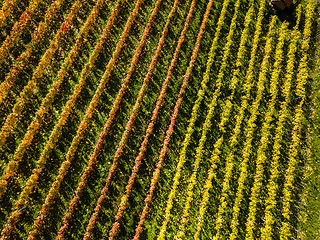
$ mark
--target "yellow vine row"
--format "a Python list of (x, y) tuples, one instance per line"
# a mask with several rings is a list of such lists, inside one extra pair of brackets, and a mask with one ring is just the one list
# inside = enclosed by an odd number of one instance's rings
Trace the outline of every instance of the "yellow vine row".
[(11, 31), (9, 37), (8, 35), (2, 44), (1, 43), (0, 52), (0, 63), (2, 62), (7, 55), (17, 39), (18, 39), (28, 22), (31, 18), (33, 14), (38, 6), (40, 4), (41, 0), (34, 0), (30, 2), (28, 7), (27, 8), (22, 14), (19, 19), (19, 21), (15, 23)]
[(12, 13), (12, 12), (18, 1), (19, 0), (5, 0), (2, 7), (0, 11), (0, 27), (1, 29), (4, 25), (6, 18), (10, 16)]
[(260, 142), (257, 152), (257, 158), (256, 169), (254, 177), (254, 181), (253, 185), (251, 189), (251, 194), (249, 206), (249, 212), (246, 224), (246, 239), (250, 239), (253, 240), (255, 237), (255, 233), (257, 225), (256, 222), (256, 214), (258, 210), (258, 203), (260, 199), (260, 194), (263, 182), (264, 176), (264, 165), (267, 159), (266, 152), (268, 148), (271, 132), (273, 126), (272, 122), (274, 119), (274, 115), (276, 111), (276, 102), (279, 94), (280, 80), (279, 78), (282, 71), (282, 67), (284, 51), (284, 47), (285, 41), (287, 37), (288, 31), (288, 25), (285, 21), (281, 27), (275, 53), (275, 61), (273, 65), (270, 81), (271, 82), (269, 92), (271, 95), (271, 99), (269, 103), (268, 102), (267, 112), (264, 119), (261, 131), (262, 136)]
[(238, 139), (241, 133), (241, 127), (247, 107), (249, 106), (250, 94), (252, 87), (253, 87), (255, 74), (254, 73), (254, 69), (256, 66), (257, 52), (259, 47), (261, 32), (262, 34), (262, 21), (264, 17), (264, 13), (266, 9), (266, 2), (261, 0), (259, 9), (257, 22), (256, 24), (254, 36), (253, 43), (250, 55), (250, 60), (245, 79), (246, 79), (243, 87), (247, 92), (241, 99), (240, 109), (236, 116), (236, 124), (233, 130), (233, 133), (229, 141), (231, 151), (230, 152), (226, 159), (225, 173), (225, 177), (222, 185), (222, 189), (219, 208), (218, 209), (218, 214), (215, 225), (216, 234), (213, 238), (214, 240), (221, 239), (225, 233), (223, 229), (224, 225), (228, 222), (226, 218), (228, 206), (228, 192), (230, 187), (230, 183), (233, 175), (233, 171), (235, 163), (234, 160), (235, 155), (234, 151), (238, 143)]
[(283, 136), (286, 130), (285, 127), (285, 123), (289, 120), (290, 112), (289, 105), (291, 101), (291, 93), (292, 83), (295, 73), (295, 69), (296, 53), (298, 49), (298, 42), (300, 38), (300, 33), (295, 29), (291, 34), (291, 41), (289, 46), (287, 66), (287, 71), (285, 77), (285, 82), (283, 88), (283, 95), (285, 96), (285, 100), (281, 103), (278, 122), (277, 121), (272, 152), (271, 169), (271, 175), (267, 185), (267, 191), (268, 195), (265, 201), (265, 212), (264, 214), (265, 224), (261, 230), (261, 239), (266, 239), (271, 240), (275, 231), (273, 226), (276, 220), (275, 218), (277, 202), (276, 197), (279, 191), (279, 187), (277, 183), (279, 178), (281, 174), (280, 169), (280, 158), (282, 146)]
[(257, 88), (257, 95), (254, 101), (251, 106), (250, 111), (250, 117), (247, 123), (246, 128), (244, 132), (245, 140), (244, 147), (242, 151), (242, 155), (240, 167), (239, 171), (238, 186), (234, 203), (232, 211), (231, 230), (231, 234), (228, 238), (233, 240), (238, 238), (239, 228), (239, 218), (241, 206), (243, 201), (246, 189), (248, 182), (249, 169), (249, 164), (252, 148), (252, 142), (254, 138), (254, 133), (256, 129), (256, 121), (260, 113), (259, 109), (262, 98), (263, 99), (265, 90), (268, 83), (268, 74), (270, 66), (271, 59), (271, 55), (274, 50), (273, 46), (275, 46), (274, 42), (276, 33), (275, 29), (277, 16), (273, 16), (271, 21), (265, 47), (264, 56), (262, 62), (258, 79)]
[(200, 90), (198, 91), (197, 98), (192, 110), (191, 116), (181, 151), (180, 152), (180, 156), (178, 164), (176, 169), (176, 173), (173, 180), (173, 184), (171, 190), (169, 194), (165, 211), (165, 219), (162, 223), (161, 229), (157, 239), (161, 240), (165, 239), (165, 235), (167, 228), (167, 224), (169, 223), (171, 215), (171, 210), (173, 205), (173, 201), (175, 197), (177, 187), (179, 183), (181, 175), (181, 170), (186, 160), (186, 150), (190, 142), (192, 134), (194, 130), (194, 125), (196, 120), (198, 116), (198, 111), (201, 103), (204, 97), (207, 87), (206, 85), (209, 79), (210, 72), (213, 61), (216, 54), (216, 51), (222, 28), (225, 24), (225, 20), (228, 8), (229, 0), (225, 0), (217, 25), (217, 29), (212, 44), (210, 51), (205, 73), (202, 81)]
[(291, 224), (291, 210), (293, 205), (294, 191), (296, 190), (295, 181), (300, 158), (299, 159), (299, 154), (301, 151), (301, 135), (303, 131), (303, 123), (305, 116), (304, 110), (306, 98), (306, 85), (309, 79), (310, 74), (310, 70), (308, 58), (310, 46), (310, 38), (312, 34), (312, 30), (314, 11), (314, 1), (309, 1), (306, 11), (306, 17), (303, 35), (303, 41), (301, 45), (302, 54), (302, 58), (299, 64), (297, 78), (297, 84), (296, 95), (300, 97), (300, 101), (295, 112), (294, 121), (294, 127), (292, 131), (292, 142), (289, 149), (289, 156), (288, 167), (285, 174), (285, 181), (283, 191), (284, 199), (283, 197), (282, 204), (283, 208), (282, 211), (282, 215), (284, 219), (280, 230), (280, 240), (285, 240), (297, 237)]
[[(225, 127), (230, 117), (233, 105), (232, 100), (234, 96), (236, 88), (239, 82), (238, 75), (243, 63), (249, 38), (249, 27), (252, 22), (252, 18), (254, 10), (254, 1), (249, 2), (251, 5), (245, 16), (244, 28), (241, 35), (239, 49), (237, 54), (236, 67), (233, 71), (233, 76), (229, 85), (232, 90), (231, 94), (228, 98), (222, 112), (220, 121), (219, 126), (220, 131), (223, 133), (225, 132)], [(219, 162), (221, 150), (220, 149), (222, 145), (224, 140), (223, 134), (216, 142), (214, 145), (214, 152), (213, 152), (210, 160), (211, 164), (210, 168), (208, 171), (208, 176), (204, 185), (204, 190), (202, 195), (202, 199), (197, 216), (198, 221), (197, 224), (196, 231), (194, 235), (194, 239), (199, 239), (202, 226), (203, 226), (203, 218), (205, 214), (209, 200), (209, 192), (212, 187), (212, 180), (216, 177), (215, 172), (216, 167), (217, 167), (216, 163)], [(232, 29), (236, 27), (232, 22), (230, 28)], [(228, 41), (226, 45), (232, 44)]]
[(237, 0), (235, 4), (234, 14), (232, 18), (230, 28), (224, 49), (223, 57), (220, 69), (217, 77), (216, 84), (216, 88), (214, 92), (210, 103), (208, 107), (208, 112), (206, 116), (204, 124), (202, 126), (201, 138), (200, 138), (196, 152), (195, 160), (193, 166), (193, 172), (188, 180), (189, 183), (187, 188), (186, 195), (186, 199), (181, 219), (179, 225), (179, 230), (175, 236), (175, 240), (181, 240), (185, 235), (185, 227), (188, 222), (189, 211), (193, 197), (193, 189), (196, 183), (197, 179), (197, 173), (201, 161), (203, 156), (203, 151), (205, 143), (207, 138), (207, 134), (211, 127), (211, 120), (214, 115), (217, 102), (221, 93), (221, 88), (225, 82), (224, 78), (229, 58), (231, 51), (231, 45), (232, 47), (234, 33), (236, 29), (236, 23), (238, 19), (239, 9), (241, 4), (241, 0)]

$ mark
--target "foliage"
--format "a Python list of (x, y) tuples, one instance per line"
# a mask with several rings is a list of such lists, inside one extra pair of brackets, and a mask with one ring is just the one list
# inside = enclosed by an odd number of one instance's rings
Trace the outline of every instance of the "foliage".
[(318, 84), (317, 31), (318, 5), (311, 1), (294, 1), (291, 8), (281, 12), (269, 7), (268, 1), (218, 0), (189, 0), (185, 2), (177, 0), (120, 0), (116, 1), (94, 0), (79, 1), (75, 0), (32, 0), (26, 1), (0, 0), (0, 170), (0, 215), (1, 239), (278, 239), (317, 238), (317, 230), (318, 174)]

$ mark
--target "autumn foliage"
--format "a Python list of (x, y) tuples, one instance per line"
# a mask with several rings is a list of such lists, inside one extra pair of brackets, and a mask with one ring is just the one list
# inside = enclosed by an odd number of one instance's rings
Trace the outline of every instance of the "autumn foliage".
[(0, 4), (0, 212), (1, 240), (8, 239), (135, 239), (197, 239), (299, 239), (311, 234), (304, 226), (312, 215), (308, 207), (308, 180), (316, 169), (312, 162), (313, 121), (317, 112), (313, 99), (317, 97), (316, 62), (318, 5), (312, 1), (293, 1), (292, 8), (281, 12), (270, 7), (268, 0), (169, 1), (157, 0), (78, 1), (2, 0)]

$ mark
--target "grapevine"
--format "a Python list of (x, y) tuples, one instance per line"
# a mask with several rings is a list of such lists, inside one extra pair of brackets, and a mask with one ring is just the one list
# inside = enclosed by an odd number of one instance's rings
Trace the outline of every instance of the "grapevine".
[(226, 219), (228, 203), (229, 200), (228, 191), (230, 188), (230, 184), (235, 165), (234, 159), (235, 155), (234, 151), (238, 143), (238, 139), (241, 132), (241, 126), (244, 118), (245, 112), (249, 104), (248, 102), (250, 99), (250, 92), (254, 84), (254, 76), (255, 60), (257, 57), (258, 46), (259, 46), (262, 29), (262, 22), (265, 9), (266, 5), (265, 1), (262, 1), (259, 8), (258, 17), (255, 29), (253, 43), (250, 55), (250, 59), (249, 66), (246, 72), (245, 82), (243, 87), (246, 91), (246, 94), (241, 98), (241, 102), (239, 111), (236, 116), (236, 121), (233, 133), (229, 140), (230, 149), (233, 149), (233, 151), (229, 153), (226, 159), (226, 163), (225, 170), (226, 173), (223, 182), (219, 208), (218, 209), (218, 214), (215, 226), (216, 234), (213, 239), (220, 239), (224, 233), (222, 230), (224, 226), (227, 222)]
[(0, 48), (0, 62), (2, 62), (6, 56), (16, 40), (21, 34), (30, 19), (41, 1), (42, 0), (32, 0), (34, 1), (30, 2), (29, 6), (25, 12), (20, 16), (19, 22), (16, 22), (10, 34), (5, 40), (2, 44)]
[(309, 0), (306, 11), (306, 22), (304, 27), (303, 37), (303, 41), (301, 45), (303, 56), (299, 64), (297, 76), (297, 84), (296, 93), (298, 97), (302, 97), (295, 111), (294, 118), (294, 126), (292, 132), (292, 142), (289, 149), (289, 155), (288, 166), (286, 170), (284, 187), (283, 190), (284, 197), (282, 201), (283, 208), (282, 213), (284, 220), (281, 227), (280, 232), (280, 239), (282, 240), (292, 238), (296, 235), (290, 223), (292, 219), (291, 212), (292, 204), (294, 196), (293, 195), (293, 190), (295, 189), (295, 185), (294, 185), (298, 170), (298, 166), (300, 158), (299, 155), (301, 151), (301, 142), (304, 120), (305, 116), (304, 107), (306, 99), (306, 85), (309, 77), (308, 54), (310, 46), (310, 38), (312, 33), (311, 29), (313, 20), (314, 2)]
[[(235, 91), (234, 91), (239, 81), (237, 71), (238, 73), (242, 66), (244, 55), (246, 51), (246, 44), (249, 38), (249, 26), (251, 22), (254, 9), (254, 4), (252, 3), (245, 17), (244, 30), (241, 35), (240, 44), (237, 56), (236, 67), (233, 71), (233, 76), (230, 83), (230, 86), (233, 90), (225, 105), (224, 110), (221, 115), (222, 117), (219, 124), (219, 129), (223, 132), (225, 132), (225, 126), (227, 123), (231, 113), (232, 107), (232, 100), (234, 97)], [(195, 239), (199, 239), (201, 229), (203, 225), (203, 219), (209, 199), (209, 191), (212, 187), (212, 180), (215, 176), (214, 170), (217, 168), (216, 163), (218, 160), (221, 153), (220, 149), (224, 140), (222, 135), (217, 141), (214, 146), (214, 151), (211, 158), (211, 166), (208, 172), (208, 177), (206, 181), (204, 186), (203, 197), (200, 206), (198, 216), (198, 220), (196, 232), (194, 236)], [(229, 36), (232, 36), (232, 29), (236, 27), (231, 23), (229, 34)], [(232, 38), (230, 37), (228, 42), (227, 42), (226, 46), (230, 45)], [(224, 56), (228, 56), (225, 53)]]
[(12, 131), (16, 125), (22, 112), (25, 107), (27, 103), (31, 101), (30, 97), (35, 90), (40, 81), (43, 76), (45, 69), (50, 63), (51, 59), (58, 48), (61, 41), (66, 32), (70, 27), (72, 19), (74, 18), (76, 14), (79, 10), (81, 6), (81, 1), (76, 1), (73, 5), (70, 12), (66, 18), (64, 22), (60, 27), (54, 39), (50, 42), (50, 46), (42, 57), (36, 69), (33, 74), (31, 79), (20, 94), (20, 96), (17, 100), (17, 102), (14, 106), (11, 113), (7, 117), (4, 124), (1, 129), (0, 134), (0, 147), (2, 147), (9, 135)]
[(273, 66), (273, 70), (270, 82), (271, 82), (269, 91), (272, 97), (272, 98), (268, 104), (268, 110), (264, 118), (264, 122), (261, 129), (262, 134), (259, 146), (257, 152), (258, 157), (257, 158), (256, 171), (253, 185), (251, 189), (251, 195), (249, 207), (249, 214), (246, 225), (246, 239), (254, 239), (256, 226), (256, 215), (259, 198), (262, 185), (263, 177), (263, 171), (264, 165), (267, 159), (266, 150), (267, 152), (271, 130), (273, 126), (271, 123), (274, 118), (273, 116), (276, 110), (275, 108), (279, 90), (279, 79), (281, 71), (282, 71), (281, 64), (283, 61), (284, 44), (287, 36), (287, 31), (288, 23), (283, 23), (280, 31), (277, 46), (275, 53), (275, 61)]
[(9, 73), (6, 77), (4, 82), (1, 83), (0, 88), (0, 105), (4, 100), (11, 87), (12, 87), (22, 69), (27, 65), (30, 58), (34, 49), (34, 46), (40, 44), (43, 37), (49, 25), (52, 21), (55, 14), (61, 6), (64, 0), (57, 0), (51, 4), (51, 5), (47, 10), (45, 14), (45, 18), (38, 26), (35, 30), (32, 35), (32, 39), (30, 44), (26, 46), (26, 51), (21, 54), (17, 59), (18, 62), (13, 65)]
[(193, 166), (193, 172), (188, 181), (189, 183), (187, 189), (187, 196), (179, 228), (179, 231), (175, 237), (175, 239), (182, 239), (185, 235), (185, 226), (188, 222), (189, 209), (190, 209), (193, 198), (193, 189), (196, 183), (197, 179), (197, 173), (199, 168), (200, 162), (203, 157), (204, 145), (207, 138), (207, 134), (211, 127), (211, 121), (213, 116), (215, 112), (215, 108), (217, 104), (217, 100), (221, 93), (221, 88), (223, 85), (224, 75), (231, 50), (232, 38), (234, 34), (236, 23), (241, 2), (242, 1), (238, 0), (235, 5), (234, 15), (232, 19), (230, 28), (229, 33), (227, 37), (227, 42), (224, 49), (223, 59), (221, 65), (216, 82), (216, 88), (214, 92), (210, 103), (208, 107), (208, 112), (206, 116), (205, 121), (202, 127), (201, 137), (197, 148), (196, 153), (195, 160)]
[(233, 208), (232, 218), (231, 223), (231, 231), (230, 239), (236, 239), (238, 235), (239, 218), (241, 205), (245, 194), (248, 179), (249, 171), (249, 165), (250, 157), (252, 149), (252, 144), (256, 127), (256, 121), (259, 114), (259, 107), (264, 96), (264, 91), (266, 90), (266, 86), (268, 82), (268, 74), (270, 62), (271, 54), (274, 50), (273, 47), (274, 43), (276, 18), (273, 17), (270, 24), (269, 31), (265, 47), (264, 57), (261, 66), (260, 73), (258, 78), (257, 89), (257, 95), (253, 103), (252, 103), (250, 111), (251, 115), (248, 121), (246, 130), (244, 134), (246, 139), (244, 145), (242, 152), (242, 160), (240, 166), (240, 175), (238, 181), (238, 186), (235, 200)]
[(10, 16), (12, 12), (18, 1), (19, 0), (5, 0), (3, 3), (3, 5), (0, 11), (0, 28), (2, 28), (4, 26), (6, 18)]
[(192, 109), (191, 120), (190, 118), (189, 125), (187, 131), (180, 154), (179, 162), (176, 170), (177, 174), (175, 176), (173, 180), (173, 185), (169, 195), (165, 212), (165, 219), (163, 222), (157, 240), (161, 240), (165, 238), (165, 234), (167, 227), (167, 225), (170, 219), (170, 212), (172, 207), (172, 203), (175, 196), (176, 189), (179, 183), (180, 177), (181, 176), (180, 171), (186, 159), (186, 150), (190, 142), (191, 136), (194, 130), (194, 125), (197, 118), (198, 111), (201, 103), (204, 97), (207, 87), (207, 83), (209, 79), (210, 68), (213, 62), (218, 41), (220, 36), (220, 32), (223, 25), (224, 25), (224, 21), (227, 7), (229, 3), (229, 0), (225, 0), (222, 11), (218, 21), (218, 25), (217, 30), (214, 37), (210, 51), (205, 74), (201, 83), (201, 88), (198, 92), (196, 101)]
[(276, 125), (274, 141), (272, 153), (271, 170), (271, 175), (267, 187), (268, 196), (265, 202), (266, 210), (265, 208), (264, 218), (266, 222), (265, 226), (261, 229), (261, 239), (272, 239), (273, 232), (273, 225), (275, 222), (275, 208), (277, 204), (276, 196), (277, 196), (280, 187), (276, 183), (281, 174), (280, 171), (280, 156), (281, 152), (283, 135), (285, 130), (285, 125), (288, 120), (290, 116), (290, 112), (289, 105), (291, 101), (291, 94), (290, 90), (292, 87), (292, 81), (294, 77), (295, 71), (294, 72), (296, 54), (298, 47), (298, 41), (300, 38), (300, 33), (295, 30), (292, 33), (292, 40), (289, 46), (288, 58), (288, 62), (285, 83), (283, 89), (283, 93), (285, 96), (285, 100), (281, 104), (280, 115)]
[[(97, 17), (98, 11), (104, 1), (99, 0), (97, 4), (94, 9), (91, 13), (84, 25), (81, 29), (81, 34), (79, 34), (76, 43), (71, 50), (67, 58), (64, 62), (58, 74), (58, 80), (54, 82), (52, 87), (47, 95), (44, 99), (39, 109), (36, 113), (34, 121), (30, 124), (24, 137), (22, 141), (15, 152), (14, 159), (9, 162), (5, 175), (0, 183), (1, 184), (0, 191), (0, 198), (5, 191), (7, 187), (7, 181), (16, 173), (18, 164), (22, 161), (24, 155), (30, 146), (34, 137), (40, 129), (41, 124), (43, 123), (45, 114), (49, 111), (51, 105), (52, 105), (56, 95), (59, 93), (60, 88), (63, 83), (65, 79), (66, 74), (71, 65), (80, 49), (80, 47), (83, 42), (88, 35), (88, 31), (90, 27), (94, 21)], [(101, 38), (95, 49), (96, 51), (101, 50), (101, 45), (104, 40), (109, 32), (115, 17), (118, 11), (119, 6), (121, 2), (119, 2), (119, 5), (115, 7), (113, 12), (110, 17), (107, 25), (105, 26), (104, 33)], [(41, 163), (43, 168), (46, 161), (46, 157), (48, 156), (47, 152), (40, 157), (39, 164)], [(41, 171), (37, 170), (39, 171), (35, 171), (31, 178), (38, 179), (37, 175), (39, 175)], [(29, 188), (32, 186), (27, 183), (27, 188), (24, 189), (30, 192)], [(63, 112), (62, 117), (68, 114)], [(65, 119), (61, 120), (65, 123)], [(53, 131), (54, 134), (58, 132)]]

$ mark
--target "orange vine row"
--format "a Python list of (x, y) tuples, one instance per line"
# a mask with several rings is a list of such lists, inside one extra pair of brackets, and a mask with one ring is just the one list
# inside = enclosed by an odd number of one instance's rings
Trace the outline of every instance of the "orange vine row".
[[(133, 168), (126, 187), (126, 193), (122, 196), (115, 219), (115, 221), (109, 234), (109, 240), (113, 240), (117, 235), (122, 217), (123, 214), (126, 209), (127, 203), (129, 197), (138, 172), (145, 154), (150, 136), (152, 135), (159, 111), (163, 103), (167, 88), (170, 82), (172, 74), (180, 52), (182, 44), (183, 44), (195, 6), (196, 0), (193, 0), (182, 31), (175, 50), (173, 58), (171, 61), (166, 78), (163, 83), (161, 91), (156, 103), (151, 119), (146, 131), (143, 142), (141, 144), (138, 155), (135, 160), (135, 164)], [(181, 87), (186, 88), (186, 79)], [(194, 59), (195, 59), (194, 55), (197, 55), (197, 51), (196, 54), (193, 54)], [(176, 5), (178, 1), (175, 1)]]
[[(119, 159), (121, 155), (123, 148), (125, 145), (130, 132), (131, 132), (134, 122), (141, 104), (143, 97), (148, 85), (150, 78), (155, 67), (163, 45), (164, 45), (166, 35), (167, 35), (169, 23), (175, 12), (178, 4), (175, 4), (172, 9), (168, 17), (168, 20), (161, 35), (158, 46), (150, 64), (147, 74), (144, 79), (143, 84), (140, 90), (135, 104), (133, 108), (129, 119), (117, 150), (115, 154), (115, 158)], [(80, 200), (81, 195), (86, 187), (87, 182), (91, 172), (97, 164), (97, 158), (100, 151), (103, 145), (104, 137), (103, 140), (99, 139), (95, 146), (93, 154), (91, 156), (87, 167), (82, 175), (73, 199), (71, 201), (69, 205), (69, 210), (65, 214), (63, 219), (64, 223), (62, 227), (59, 229), (58, 234), (56, 240), (60, 239), (64, 239), (65, 234), (71, 224), (73, 211), (76, 211), (78, 205)]]
[(33, 33), (31, 41), (26, 47), (26, 51), (24, 52), (16, 59), (18, 62), (14, 63), (9, 73), (1, 84), (0, 87), (0, 105), (4, 100), (11, 87), (12, 87), (22, 69), (27, 65), (29, 60), (32, 55), (32, 53), (34, 46), (40, 43), (48, 27), (59, 8), (62, 4), (64, 0), (57, 0), (51, 4), (51, 6), (47, 10), (44, 21), (40, 23)]
[(43, 75), (46, 67), (50, 64), (51, 59), (58, 48), (60, 43), (66, 32), (70, 27), (72, 21), (76, 14), (79, 10), (82, 4), (80, 3), (83, 1), (77, 1), (72, 5), (71, 11), (65, 19), (54, 39), (50, 41), (50, 46), (42, 57), (32, 77), (31, 81), (28, 82), (27, 86), (25, 86), (12, 110), (12, 111), (6, 119), (4, 124), (1, 129), (0, 134), (0, 147), (2, 147), (9, 135), (16, 125), (23, 110), (28, 102), (31, 101), (31, 97)]
[(29, 3), (29, 5), (25, 11), (24, 11), (20, 17), (18, 22), (15, 23), (11, 31), (10, 36), (7, 36), (5, 40), (2, 44), (0, 48), (0, 62), (2, 62), (9, 52), (10, 50), (13, 46), (16, 39), (18, 39), (28, 22), (31, 18), (34, 12), (38, 6), (41, 1), (42, 0), (33, 0), (33, 1)]

